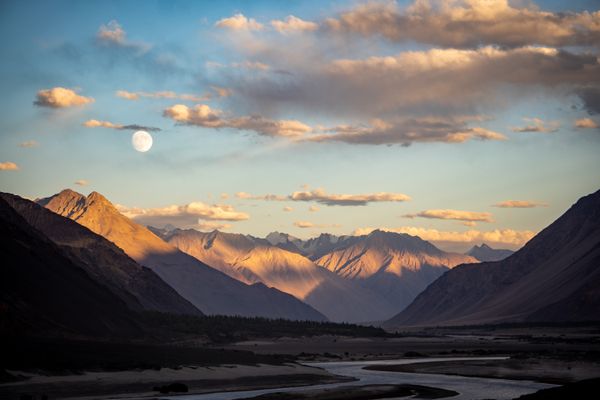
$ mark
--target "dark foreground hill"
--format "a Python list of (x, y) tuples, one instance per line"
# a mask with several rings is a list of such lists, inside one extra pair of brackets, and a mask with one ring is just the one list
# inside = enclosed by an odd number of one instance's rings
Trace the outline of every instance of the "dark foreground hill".
[(475, 325), (508, 322), (551, 321), (600, 321), (600, 191), (582, 198), (557, 220), (541, 232), (515, 254), (499, 262), (462, 265), (448, 272), (434, 282), (403, 311), (384, 325), (389, 328), (408, 326), (459, 325)]

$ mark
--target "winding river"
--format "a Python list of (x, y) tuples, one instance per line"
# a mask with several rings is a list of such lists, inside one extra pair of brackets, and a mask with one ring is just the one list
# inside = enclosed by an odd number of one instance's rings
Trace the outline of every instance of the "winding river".
[(447, 361), (498, 360), (506, 359), (506, 357), (460, 357), (458, 358), (424, 358), (370, 361), (318, 362), (303, 364), (325, 369), (333, 374), (354, 377), (357, 381), (330, 384), (258, 390), (216, 393), (197, 395), (188, 395), (172, 397), (160, 397), (164, 399), (189, 400), (229, 400), (247, 398), (273, 392), (290, 392), (303, 391), (311, 389), (330, 388), (345, 386), (377, 384), (411, 384), (435, 387), (453, 390), (461, 394), (448, 399), (457, 400), (477, 400), (486, 399), (509, 400), (545, 388), (554, 386), (546, 384), (530, 381), (463, 377), (450, 375), (407, 373), (363, 370), (364, 366), (375, 365), (392, 365)]

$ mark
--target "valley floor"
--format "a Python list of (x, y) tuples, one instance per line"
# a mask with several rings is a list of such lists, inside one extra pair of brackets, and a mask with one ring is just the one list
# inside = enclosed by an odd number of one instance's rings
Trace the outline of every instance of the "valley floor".
[(355, 338), (340, 336), (253, 338), (247, 341), (215, 346), (204, 344), (192, 347), (170, 346), (125, 345), (103, 343), (89, 344), (40, 343), (12, 345), (12, 360), (2, 366), (9, 373), (0, 374), (0, 399), (19, 399), (21, 394), (47, 394), (50, 398), (96, 398), (151, 397), (159, 394), (152, 387), (178, 382), (186, 383), (191, 393), (203, 393), (276, 387), (284, 387), (344, 381), (340, 378), (323, 370), (297, 364), (304, 361), (377, 360), (408, 358), (490, 356), (507, 356), (509, 360), (418, 364), (403, 366), (386, 366), (379, 369), (412, 372), (529, 380), (559, 384), (600, 377), (600, 338), (598, 326), (582, 327), (539, 327), (446, 329), (406, 332), (398, 337), (377, 337)]

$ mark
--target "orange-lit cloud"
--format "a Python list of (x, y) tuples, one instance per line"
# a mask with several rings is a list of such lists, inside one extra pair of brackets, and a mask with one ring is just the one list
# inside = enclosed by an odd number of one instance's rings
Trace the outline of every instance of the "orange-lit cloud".
[(221, 110), (213, 109), (209, 105), (201, 104), (190, 107), (181, 104), (177, 104), (164, 110), (163, 115), (179, 123), (211, 128), (229, 128), (253, 131), (261, 135), (270, 136), (284, 136), (288, 137), (301, 136), (311, 131), (311, 127), (297, 120), (275, 120), (256, 115), (236, 117), (226, 117)]
[(554, 121), (546, 122), (538, 118), (522, 118), (529, 124), (522, 127), (516, 127), (512, 128), (512, 131), (521, 133), (532, 132), (549, 133), (556, 132), (560, 128), (560, 124), (558, 121)]
[(363, 206), (373, 202), (400, 202), (409, 201), (410, 197), (404, 194), (396, 193), (381, 192), (368, 194), (329, 194), (324, 189), (320, 189), (297, 191), (287, 196), (283, 195), (268, 194), (266, 195), (254, 195), (244, 192), (240, 192), (236, 193), (236, 197), (241, 199), (273, 201), (300, 201), (315, 202), (330, 206)]
[(17, 164), (13, 162), (7, 161), (5, 162), (0, 162), (0, 171), (14, 171), (19, 170), (19, 168)]
[(155, 131), (161, 131), (161, 129), (156, 127), (151, 127), (135, 124), (130, 124), (126, 125), (120, 124), (116, 124), (109, 121), (103, 121), (92, 119), (84, 122), (82, 125), (89, 128), (104, 128), (120, 130), (141, 130), (157, 132)]
[(493, 217), (491, 213), (485, 212), (478, 212), (444, 209), (434, 209), (432, 210), (427, 210), (414, 214), (408, 214), (403, 216), (407, 218), (413, 218), (418, 217), (432, 219), (455, 220), (469, 222), (493, 222)]
[(597, 122), (590, 118), (583, 118), (575, 121), (574, 125), (576, 128), (587, 129), (592, 129), (599, 128), (600, 126)]
[(252, 18), (248, 18), (242, 14), (239, 13), (232, 16), (233, 17), (224, 18), (216, 22), (214, 25), (220, 28), (223, 28), (236, 31), (243, 31), (262, 30), (265, 26)]
[(205, 231), (222, 230), (230, 229), (231, 228), (231, 224), (225, 224), (209, 221), (199, 221), (197, 225), (196, 226), (197, 229)]
[(326, 21), (326, 25), (332, 32), (384, 37), (392, 41), (413, 41), (448, 47), (475, 47), (488, 44), (504, 47), (517, 47), (536, 44), (554, 46), (583, 45), (595, 45), (600, 42), (600, 11), (557, 13), (541, 10), (532, 3), (519, 2), (520, 6), (506, 0), (444, 0), (433, 2), (426, 0), (417, 0), (405, 8), (400, 8), (396, 2), (370, 2), (358, 5), (349, 11)]
[(326, 133), (318, 134), (306, 138), (305, 141), (320, 142), (329, 142), (334, 141), (352, 144), (368, 144), (372, 145), (391, 144), (401, 144), (407, 146), (415, 142), (430, 142), (461, 143), (472, 139), (483, 140), (507, 140), (506, 135), (480, 127), (469, 127), (470, 119), (462, 117), (430, 117), (428, 118), (397, 119), (392, 122), (375, 119), (368, 125), (353, 126), (345, 125), (325, 129)]
[(318, 206), (313, 205), (308, 208), (309, 213), (310, 212), (316, 212), (320, 210)]
[(416, 227), (404, 226), (397, 228), (361, 228), (354, 231), (353, 235), (366, 235), (376, 229), (399, 233), (404, 233), (422, 238), (423, 240), (435, 242), (449, 242), (467, 244), (477, 244), (484, 243), (506, 246), (514, 248), (523, 246), (528, 241), (535, 236), (535, 232), (526, 230), (520, 231), (509, 229), (498, 229), (490, 231), (467, 230), (462, 232), (452, 231), (440, 231), (436, 229), (431, 229)]
[(34, 140), (30, 140), (22, 142), (17, 146), (24, 148), (27, 148), (38, 147), (40, 143)]
[(73, 90), (61, 87), (55, 87), (50, 89), (45, 89), (38, 91), (34, 104), (38, 106), (54, 108), (63, 108), (81, 106), (95, 102), (94, 98), (79, 95)]
[(115, 96), (129, 100), (139, 100), (140, 98), (163, 99), (177, 99), (194, 102), (200, 102), (208, 100), (212, 97), (208, 94), (202, 96), (193, 94), (179, 94), (175, 92), (171, 91), (145, 92), (141, 91), (135, 92), (130, 92), (123, 90), (118, 90)]
[(127, 39), (127, 33), (116, 20), (111, 20), (109, 23), (101, 25), (96, 35), (97, 43), (108, 46), (112, 46), (131, 49), (139, 53), (143, 53), (149, 50), (151, 46), (149, 44), (140, 42), (134, 42)]
[(527, 208), (542, 207), (546, 207), (549, 205), (546, 203), (533, 201), (515, 200), (506, 200), (493, 205), (494, 207), (505, 208)]
[(148, 208), (128, 207), (121, 205), (117, 206), (118, 210), (127, 217), (146, 225), (164, 226), (170, 224), (179, 227), (194, 227), (203, 221), (243, 221), (250, 218), (248, 214), (235, 210), (233, 206), (222, 204), (215, 204), (211, 205), (201, 202), (192, 202), (184, 205), (173, 205), (165, 207), (153, 208)]
[(310, 21), (306, 21), (292, 15), (288, 15), (284, 20), (272, 20), (271, 23), (274, 29), (281, 33), (301, 32), (306, 31), (314, 31), (318, 29), (318, 24)]
[(295, 221), (293, 225), (299, 228), (307, 229), (310, 228), (339, 228), (342, 226), (339, 224), (317, 224), (307, 221)]
[(287, 206), (283, 208), (284, 213), (285, 212), (289, 212), (293, 211), (293, 207)]

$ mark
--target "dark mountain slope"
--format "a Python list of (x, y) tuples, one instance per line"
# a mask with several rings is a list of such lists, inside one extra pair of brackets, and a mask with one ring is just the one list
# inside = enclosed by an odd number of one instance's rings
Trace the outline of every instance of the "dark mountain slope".
[(405, 310), (386, 323), (389, 328), (404, 326), (485, 324), (512, 321), (569, 321), (600, 320), (600, 191), (582, 198), (564, 214), (513, 255), (499, 262), (462, 265), (448, 272), (433, 283)]

